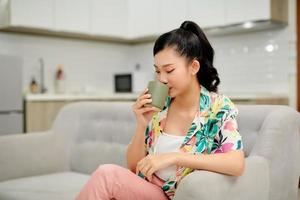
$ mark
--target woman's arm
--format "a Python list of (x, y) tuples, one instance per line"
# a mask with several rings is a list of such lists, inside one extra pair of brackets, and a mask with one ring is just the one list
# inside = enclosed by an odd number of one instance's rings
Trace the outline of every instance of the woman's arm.
[(145, 104), (152, 102), (151, 95), (147, 94), (148, 88), (146, 88), (139, 96), (136, 102), (132, 105), (132, 109), (135, 114), (137, 122), (137, 126), (134, 134), (129, 145), (128, 146), (126, 155), (127, 159), (127, 166), (134, 174), (136, 171), (136, 166), (139, 161), (146, 156), (147, 152), (145, 141), (145, 135), (146, 131), (149, 126), (148, 125), (153, 115), (157, 112), (159, 112), (159, 109), (155, 107), (146, 107)]
[(172, 165), (176, 165), (185, 167), (195, 169), (210, 171), (235, 176), (239, 176), (243, 173), (244, 167), (244, 152), (241, 150), (234, 150), (224, 153), (202, 154), (193, 154), (178, 152), (174, 152), (158, 154), (148, 155), (140, 160), (137, 164), (137, 171), (136, 173), (140, 172), (145, 175), (151, 183), (153, 173), (159, 170), (167, 167)]
[(144, 143), (145, 138), (144, 134), (146, 130), (146, 128), (141, 127), (137, 126), (135, 133), (127, 149), (127, 166), (134, 174), (136, 171), (136, 166), (139, 161), (146, 156), (145, 141)]
[(245, 159), (244, 158), (244, 154), (243, 150), (233, 150), (225, 153), (203, 154), (197, 154), (177, 153), (175, 161), (175, 165), (182, 166), (194, 169), (204, 170), (216, 172), (220, 173), (235, 176), (241, 176), (244, 170)]

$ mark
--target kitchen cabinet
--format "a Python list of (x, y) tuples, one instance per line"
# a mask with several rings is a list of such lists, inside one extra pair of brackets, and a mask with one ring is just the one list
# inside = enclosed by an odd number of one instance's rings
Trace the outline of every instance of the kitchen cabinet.
[(84, 33), (88, 34), (90, 31), (90, 6), (89, 1), (85, 0), (54, 0), (54, 16), (53, 14), (54, 22), (54, 29), (57, 31), (71, 32), (80, 33)]
[(94, 35), (110, 36), (117, 37), (126, 38), (128, 35), (128, 0), (91, 0), (91, 34)]
[[(179, 27), (184, 20), (191, 20), (197, 22), (208, 33), (216, 33), (216, 29), (220, 34), (239, 32), (245, 31), (243, 25), (246, 22), (261, 22), (255, 25), (256, 30), (260, 30), (277, 27), (282, 27), (282, 24), (287, 24), (288, 10), (287, 0), (188, 0), (184, 1), (180, 0), (154, 0), (150, 1), (144, 0), (26, 0), (9, 0), (4, 1), (0, 1), (0, 27), (7, 30), (38, 33), (43, 34), (49, 34), (92, 39), (108, 39), (111, 41), (131, 43), (145, 41), (152, 41), (159, 35), (163, 33)], [(140, 40), (140, 38), (148, 38), (148, 40)]]
[(287, 22), (288, 7), (288, 0), (250, 0), (252, 1), (246, 0), (227, 0), (225, 6), (225, 17), (226, 21), (224, 25), (234, 24), (262, 20), (274, 20), (283, 22)]
[(284, 105), (289, 106), (289, 99), (286, 97), (282, 97), (274, 98), (270, 97), (262, 98), (243, 98), (236, 98), (232, 97), (234, 98), (230, 98), (234, 104), (239, 105)]
[(9, 23), (10, 26), (36, 28), (45, 29), (49, 29), (53, 28), (53, 0), (25, 0), (27, 1), (21, 0), (10, 0), (10, 4), (6, 5), (9, 10), (8, 18), (6, 23)]
[(62, 107), (66, 105), (71, 102), (63, 101), (57, 101), (53, 102), (49, 101), (50, 102), (39, 101), (35, 101), (37, 102), (26, 102), (25, 109), (26, 115), (25, 120), (26, 118), (26, 126), (25, 124), (26, 129), (25, 132), (33, 132), (31, 133), (49, 130), (51, 128), (56, 116)]
[(246, 0), (227, 0), (226, 2), (226, 6), (224, 6), (224, 7), (226, 11), (226, 24), (234, 24), (244, 22), (259, 20), (265, 20), (269, 18), (270, 14), (270, 8), (269, 3), (270, 5), (270, 0), (250, 0), (252, 1)]
[(129, 5), (129, 20), (128, 18), (129, 26), (129, 38), (140, 38), (159, 34), (159, 22), (160, 18), (159, 9), (160, 7), (159, 0), (154, 0), (150, 1), (146, 0), (129, 0), (128, 7)]
[(187, 19), (195, 22), (201, 26), (202, 27), (208, 28), (212, 27), (221, 26), (225, 24), (225, 1), (228, 2), (225, 0), (208, 0), (210, 1), (204, 0), (188, 0), (186, 1), (187, 5)]

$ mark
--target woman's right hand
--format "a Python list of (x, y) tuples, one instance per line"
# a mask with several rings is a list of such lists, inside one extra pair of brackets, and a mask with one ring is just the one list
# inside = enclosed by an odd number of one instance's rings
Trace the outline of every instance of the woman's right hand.
[(145, 104), (153, 102), (152, 101), (151, 96), (152, 95), (147, 93), (148, 89), (147, 87), (139, 96), (135, 103), (132, 105), (132, 109), (135, 114), (136, 119), (138, 126), (140, 126), (144, 128), (146, 128), (152, 117), (155, 112), (159, 112), (160, 111), (158, 108), (151, 106), (144, 106)]

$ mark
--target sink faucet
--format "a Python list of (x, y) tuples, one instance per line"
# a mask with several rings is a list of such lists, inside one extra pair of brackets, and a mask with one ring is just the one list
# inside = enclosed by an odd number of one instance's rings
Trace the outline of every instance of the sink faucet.
[(44, 81), (44, 62), (43, 58), (39, 58), (40, 66), (40, 84), (41, 88), (40, 92), (43, 93), (44, 93), (48, 90), (45, 88)]

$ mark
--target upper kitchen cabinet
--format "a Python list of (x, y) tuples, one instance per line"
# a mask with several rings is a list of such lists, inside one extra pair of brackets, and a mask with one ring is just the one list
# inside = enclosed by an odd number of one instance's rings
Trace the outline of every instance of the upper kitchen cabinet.
[(142, 38), (159, 34), (159, 24), (158, 26), (159, 18), (159, 0), (129, 0), (129, 19), (128, 17), (129, 25), (129, 38)]
[(0, 10), (1, 26), (4, 27), (12, 27), (12, 28), (16, 27), (29, 28), (48, 29), (53, 27), (53, 0), (25, 0), (27, 1), (21, 0), (2, 0), (0, 2), (1, 6)]
[(186, 1), (178, 0), (163, 0), (159, 1), (159, 14), (160, 18), (159, 23), (159, 31), (162, 33), (178, 28), (183, 21), (186, 20), (187, 12), (187, 3)]
[(225, 21), (225, 17), (224, 19), (225, 13), (225, 0), (208, 0), (210, 1), (204, 0), (187, 0), (187, 20), (190, 20), (195, 22), (199, 24), (201, 26), (199, 27), (208, 28), (213, 27), (220, 26), (224, 25)]
[(125, 38), (128, 34), (128, 0), (91, 0), (91, 34), (96, 35), (110, 37), (116, 37)]
[(181, 0), (78, 0), (0, 0), (0, 28), (6, 30), (35, 32), (35, 33), (61, 35), (62, 36), (104, 40), (119, 42), (133, 43), (147, 41), (152, 41), (159, 35), (163, 33), (179, 27), (184, 20), (191, 20), (197, 23), (209, 34), (216, 34), (223, 35), (228, 33), (247, 32), (281, 27), (286, 25), (288, 20), (288, 9), (287, 0)]
[(89, 33), (90, 31), (90, 5), (89, 0), (54, 0), (54, 27), (55, 31), (69, 32), (76, 33)]
[(256, 21), (270, 20), (279, 22), (283, 22), (287, 23), (288, 11), (288, 5), (287, 0), (250, 0), (252, 1), (246, 0), (226, 0), (225, 9), (225, 16), (226, 20), (225, 24), (235, 24)]

